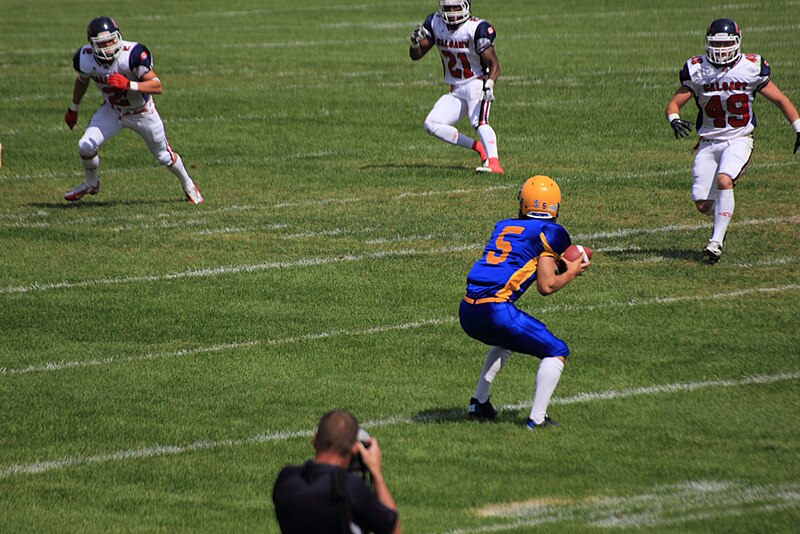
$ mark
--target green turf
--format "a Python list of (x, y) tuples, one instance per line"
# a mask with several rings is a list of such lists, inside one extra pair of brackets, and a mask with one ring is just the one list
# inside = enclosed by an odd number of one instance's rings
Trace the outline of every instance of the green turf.
[[(505, 176), (476, 175), (474, 154), (442, 143), (422, 132), (423, 118), (445, 88), (436, 54), (414, 63), (407, 56), (407, 35), (435, 6), (435, 2), (151, 2), (112, 6), (103, 2), (0, 1), (0, 144), (0, 505), (1, 532), (278, 532), (271, 503), (271, 485), (281, 467), (310, 457), (310, 434), (321, 413), (336, 406), (352, 409), (382, 444), (386, 478), (397, 502), (404, 532), (604, 532), (633, 529), (655, 532), (793, 532), (800, 518), (800, 317), (798, 313), (800, 160), (791, 154), (794, 136), (777, 108), (758, 98), (756, 152), (736, 191), (736, 213), (719, 266), (703, 265), (700, 255), (711, 225), (690, 202), (691, 140), (676, 141), (662, 116), (684, 60), (703, 51), (704, 26), (716, 16), (734, 17), (743, 28), (743, 51), (761, 53), (773, 66), (773, 81), (799, 105), (796, 0), (730, 4), (620, 0), (601, 2), (475, 1), (472, 11), (494, 23), (502, 71), (492, 112)], [(590, 272), (547, 300), (532, 291), (518, 303), (568, 342), (572, 351), (550, 411), (564, 426), (541, 433), (522, 430), (533, 388), (536, 361), (514, 355), (493, 387), (493, 403), (504, 408), (495, 425), (469, 422), (464, 413), (486, 350), (461, 332), (456, 315), (466, 276), (496, 220), (513, 215), (518, 186), (532, 174), (549, 174), (561, 184), (564, 200), (560, 220), (577, 241), (596, 250)], [(137, 135), (125, 131), (102, 148), (101, 194), (67, 205), (61, 195), (83, 179), (75, 144), (100, 98), (90, 87), (73, 132), (62, 121), (73, 85), (72, 52), (85, 41), (85, 24), (100, 13), (116, 17), (125, 38), (149, 45), (165, 91), (156, 100), (170, 139), (206, 198), (204, 206), (187, 206), (175, 177), (155, 163)]]

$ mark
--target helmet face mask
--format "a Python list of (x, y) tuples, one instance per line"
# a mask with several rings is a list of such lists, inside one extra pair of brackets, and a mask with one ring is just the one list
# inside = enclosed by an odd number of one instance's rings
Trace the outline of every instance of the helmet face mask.
[(706, 33), (706, 58), (713, 64), (719, 66), (725, 66), (735, 62), (740, 57), (741, 39), (741, 34), (737, 23), (730, 19), (716, 19), (710, 24)]
[(465, 22), (471, 17), (470, 10), (470, 0), (439, 0), (439, 12), (442, 18), (448, 26), (457, 26)]
[(519, 216), (523, 217), (541, 219), (551, 219), (555, 220), (558, 216), (561, 202), (561, 194), (559, 186), (550, 177), (542, 175), (537, 175), (528, 179), (523, 185), (518, 195), (520, 205), (519, 212)]
[(87, 31), (87, 37), (92, 48), (93, 54), (100, 62), (109, 63), (116, 59), (122, 48), (122, 38), (118, 27), (114, 20), (108, 17), (97, 17), (90, 22)]

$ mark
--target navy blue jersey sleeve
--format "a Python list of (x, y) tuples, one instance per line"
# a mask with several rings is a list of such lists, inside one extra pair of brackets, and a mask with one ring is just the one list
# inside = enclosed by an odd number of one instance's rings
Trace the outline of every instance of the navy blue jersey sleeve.
[(138, 68), (142, 67), (148, 70), (152, 70), (152, 57), (150, 52), (147, 47), (141, 44), (137, 44), (132, 50), (130, 56), (129, 65), (130, 71), (137, 71)]
[(684, 82), (690, 81), (690, 76), (689, 71), (688, 62), (683, 65), (683, 67), (680, 71), (679, 75), (680, 81), (683, 85)]
[(423, 24), (423, 27), (435, 38), (433, 29), (433, 25), (432, 21), (435, 13), (431, 13), (431, 14), (427, 16)]
[(544, 245), (544, 250), (540, 255), (555, 257), (560, 257), (563, 253), (571, 244), (571, 240), (567, 231), (560, 224), (552, 223), (545, 226), (542, 230), (540, 236)]
[(79, 47), (74, 54), (73, 59), (73, 66), (74, 70), (80, 73), (81, 72), (80, 67), (80, 60), (83, 48), (84, 47)]
[(476, 52), (480, 54), (492, 46), (493, 46), (493, 42), (496, 36), (496, 33), (493, 27), (490, 23), (483, 21), (477, 27), (475, 31), (474, 43)]
[(761, 61), (761, 69), (759, 75), (763, 77), (770, 77), (771, 75), (771, 69), (769, 64), (762, 56)]

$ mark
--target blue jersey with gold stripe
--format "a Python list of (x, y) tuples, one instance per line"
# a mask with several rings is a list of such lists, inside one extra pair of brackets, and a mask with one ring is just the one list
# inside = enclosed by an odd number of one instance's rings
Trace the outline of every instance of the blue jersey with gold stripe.
[(570, 236), (564, 228), (552, 220), (524, 218), (502, 220), (497, 223), (490, 239), (484, 250), (483, 257), (474, 264), (467, 278), (466, 296), (474, 300), (489, 298), (510, 302), (517, 300), (535, 280), (539, 257), (548, 256), (558, 259), (571, 243)]

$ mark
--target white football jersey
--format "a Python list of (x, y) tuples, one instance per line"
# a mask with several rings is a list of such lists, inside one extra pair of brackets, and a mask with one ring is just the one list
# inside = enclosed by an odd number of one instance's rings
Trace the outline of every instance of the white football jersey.
[(752, 106), (757, 92), (770, 81), (770, 66), (759, 54), (743, 54), (732, 67), (715, 67), (703, 55), (688, 59), (680, 73), (681, 84), (692, 91), (698, 108), (697, 129), (700, 137), (717, 140), (727, 140), (751, 134), (756, 126), (756, 120)]
[(492, 46), (495, 36), (495, 29), (486, 21), (473, 16), (455, 29), (451, 31), (438, 12), (428, 16), (423, 25), (427, 29), (440, 53), (444, 72), (444, 82), (454, 86), (458, 86), (478, 77), (485, 77), (486, 66), (481, 61), (480, 54)]
[(106, 78), (113, 73), (118, 73), (133, 81), (138, 81), (145, 74), (152, 69), (152, 57), (148, 49), (142, 44), (123, 40), (120, 53), (113, 62), (106, 64), (97, 60), (93, 54), (91, 45), (84, 45), (76, 51), (73, 61), (74, 68), (80, 74), (93, 80), (108, 104), (120, 112), (124, 112), (142, 108), (150, 100), (150, 95), (136, 91), (119, 89), (106, 84)]

